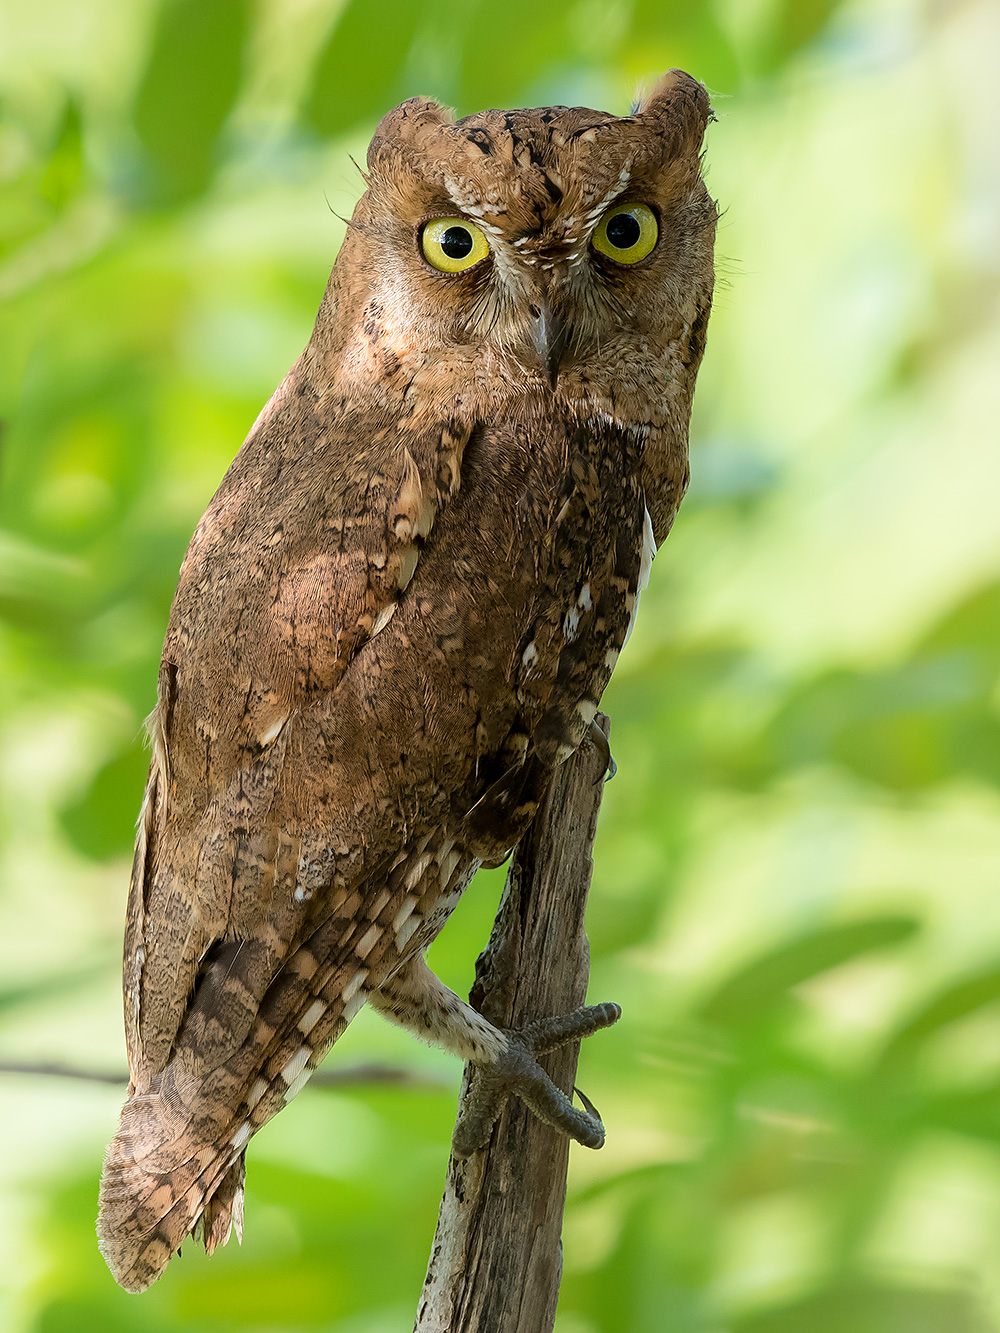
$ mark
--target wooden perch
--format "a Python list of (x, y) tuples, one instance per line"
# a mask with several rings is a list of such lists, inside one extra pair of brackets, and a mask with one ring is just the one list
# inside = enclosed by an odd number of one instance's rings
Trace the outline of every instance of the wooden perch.
[[(534, 1116), (518, 1098), (511, 1096), (485, 1149), (464, 1160), (452, 1154), (414, 1333), (552, 1333), (562, 1268), (561, 1235), (570, 1140)], [(551, 792), (514, 857), (489, 944), (479, 960), (471, 1001), (494, 1025), (518, 1028), (537, 1018), (570, 1012), (585, 1002), (590, 954), (583, 921), (592, 870), (591, 856), (607, 756), (588, 740), (558, 771)], [(539, 1061), (565, 1092), (572, 1092), (580, 1043), (571, 1043)], [(598, 723), (607, 736), (608, 719), (598, 714)], [(470, 1087), (467, 1069), (459, 1105)]]

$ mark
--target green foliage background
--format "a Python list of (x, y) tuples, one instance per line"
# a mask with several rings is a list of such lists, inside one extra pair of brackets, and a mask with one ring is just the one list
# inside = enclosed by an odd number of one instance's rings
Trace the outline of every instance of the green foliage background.
[[(430, 5), (404, 0), (0, 0), (0, 783), (0, 1058), (122, 1068), (117, 962), (130, 844), (145, 762), (140, 738), (177, 567), (193, 525), (262, 404), (304, 343), (360, 181), (355, 168), (376, 117), (402, 97), (424, 91), (460, 108), (578, 102), (623, 111), (638, 85), (679, 64), (709, 83), (719, 117), (708, 138), (709, 183), (726, 210), (719, 238), (721, 282), (695, 414), (692, 491), (645, 594), (639, 625), (606, 699), (620, 773), (606, 793), (591, 910), (594, 996), (624, 1003), (621, 1027), (587, 1044), (580, 1079), (610, 1126), (603, 1153), (574, 1152), (559, 1333), (973, 1333), (1000, 1329), (1000, 449), (1000, 109), (998, 12), (989, 0), (582, 0)], [(401, 1333), (410, 1328), (442, 1183), (459, 1069), (362, 1013), (330, 1063), (382, 1058), (422, 1074), (423, 1088), (304, 1092), (250, 1147), (247, 1240), (209, 1261), (192, 1249), (141, 1299), (115, 1289), (93, 1245), (96, 1179), (121, 1092), (98, 1084), (0, 1074), (0, 1325), (13, 1333), (325, 1330), (329, 1333)], [(496, 874), (476, 883), (434, 953), (443, 976), (466, 989), (500, 889)]]

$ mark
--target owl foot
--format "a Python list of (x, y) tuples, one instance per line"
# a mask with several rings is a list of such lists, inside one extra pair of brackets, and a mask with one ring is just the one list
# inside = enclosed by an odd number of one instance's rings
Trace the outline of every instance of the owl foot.
[(617, 765), (611, 752), (608, 737), (595, 719), (591, 723), (588, 731), (588, 735), (591, 742), (597, 749), (604, 761), (604, 768), (601, 774), (595, 781), (595, 785), (602, 780), (609, 781), (614, 778), (617, 772)]
[(467, 1157), (484, 1146), (510, 1092), (517, 1094), (539, 1118), (585, 1146), (595, 1149), (602, 1147), (606, 1136), (599, 1114), (587, 1098), (577, 1090), (585, 1109), (580, 1111), (540, 1067), (536, 1058), (572, 1041), (579, 1040), (619, 1021), (621, 1008), (611, 1002), (583, 1007), (567, 1015), (538, 1020), (523, 1028), (504, 1030), (508, 1049), (491, 1062), (474, 1063), (472, 1079), (454, 1131), (452, 1147), (456, 1156)]

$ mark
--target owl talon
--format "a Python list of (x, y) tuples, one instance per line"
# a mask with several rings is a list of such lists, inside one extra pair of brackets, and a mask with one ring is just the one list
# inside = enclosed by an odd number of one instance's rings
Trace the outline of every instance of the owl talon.
[(604, 766), (600, 774), (595, 780), (595, 785), (601, 781), (610, 781), (617, 774), (617, 766), (611, 752), (608, 737), (598, 724), (595, 718), (591, 723), (588, 731), (588, 735), (591, 742), (598, 750), (604, 761)]
[(597, 1109), (583, 1091), (574, 1085), (573, 1091), (577, 1095), (587, 1111), (598, 1120), (602, 1122), (600, 1114)]
[(604, 1124), (592, 1103), (576, 1088), (585, 1109), (581, 1111), (573, 1105), (571, 1099), (556, 1086), (538, 1063), (536, 1057), (616, 1023), (621, 1014), (620, 1007), (612, 1002), (581, 1008), (567, 1015), (539, 1020), (520, 1029), (504, 1031), (508, 1044), (507, 1051), (493, 1062), (474, 1065), (472, 1079), (457, 1121), (453, 1137), (453, 1150), (458, 1157), (467, 1157), (484, 1146), (510, 1092), (516, 1093), (539, 1118), (583, 1145), (595, 1149), (602, 1147), (605, 1140)]

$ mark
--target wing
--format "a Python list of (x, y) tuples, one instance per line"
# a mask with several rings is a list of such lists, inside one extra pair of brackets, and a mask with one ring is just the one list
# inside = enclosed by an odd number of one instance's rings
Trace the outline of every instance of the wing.
[[(304, 825), (316, 820), (339, 776), (307, 740), (323, 700), (335, 697), (343, 678), (400, 605), (437, 512), (458, 488), (465, 436), (441, 421), (404, 431), (364, 414), (329, 410), (288, 385), (242, 449), (195, 533), (182, 568), (168, 629), (152, 726), (154, 756), (126, 945), (127, 1033), (132, 1074), (137, 1086), (166, 1065), (205, 951), (218, 939), (255, 938), (263, 928), (277, 929), (285, 946), (301, 923), (301, 899), (294, 898)], [(324, 818), (326, 836), (336, 826)]]
[(643, 515), (636, 442), (622, 433), (608, 443), (580, 425), (536, 419), (508, 429), (438, 420), (387, 424), (374, 413), (327, 413), (291, 382), (242, 450), (196, 533), (184, 565), (167, 636), (153, 728), (154, 757), (137, 847), (124, 960), (132, 1093), (109, 1156), (102, 1197), (104, 1251), (123, 1285), (148, 1286), (202, 1212), (209, 1246), (224, 1238), (241, 1190), (243, 1148), (251, 1133), (292, 1096), (372, 987), (434, 935), (479, 862), (503, 854), (530, 818), (551, 768), (580, 742), (621, 645), (637, 588)]

